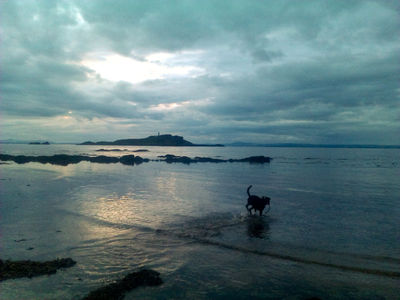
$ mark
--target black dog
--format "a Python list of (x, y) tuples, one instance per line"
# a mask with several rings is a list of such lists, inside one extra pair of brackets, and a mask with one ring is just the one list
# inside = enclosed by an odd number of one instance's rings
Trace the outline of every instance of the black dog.
[(247, 202), (246, 207), (250, 214), (252, 214), (251, 210), (254, 209), (255, 213), (258, 209), (260, 216), (261, 216), (266, 205), (270, 206), (270, 198), (268, 197), (264, 197), (264, 196), (260, 198), (260, 197), (254, 195), (250, 195), (250, 189), (252, 186), (251, 184), (247, 189), (248, 198)]

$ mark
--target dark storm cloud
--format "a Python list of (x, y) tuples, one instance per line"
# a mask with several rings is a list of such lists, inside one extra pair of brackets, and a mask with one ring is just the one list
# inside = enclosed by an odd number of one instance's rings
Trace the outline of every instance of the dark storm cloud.
[[(225, 142), (240, 140), (267, 142), (271, 141), (383, 143), (400, 143), (398, 134), (399, 96), (399, 6), (397, 1), (182, 1), (1, 1), (1, 72), (0, 83), (3, 138), (22, 136), (22, 131), (57, 140), (101, 139), (112, 135), (119, 138), (150, 134), (162, 130), (183, 135), (197, 143), (213, 139)], [(156, 70), (143, 77), (144, 81), (114, 81), (84, 62), (91, 59), (106, 60), (109, 54), (132, 59)], [(149, 59), (150, 55), (161, 52), (166, 53), (166, 58)], [(44, 129), (49, 124), (55, 124), (51, 132)], [(137, 65), (137, 73), (146, 71)]]

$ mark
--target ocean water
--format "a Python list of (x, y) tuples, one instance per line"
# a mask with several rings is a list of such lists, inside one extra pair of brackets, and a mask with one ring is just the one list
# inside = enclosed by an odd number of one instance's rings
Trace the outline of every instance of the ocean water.
[[(121, 278), (126, 274), (144, 267), (159, 271), (164, 282), (160, 287), (142, 287), (127, 293), (125, 299), (305, 299), (312, 296), (327, 299), (399, 299), (400, 274), (400, 149), (343, 149), (224, 147), (123, 147), (119, 149), (135, 150), (144, 148), (150, 150), (137, 155), (150, 158), (168, 154), (222, 158), (242, 158), (255, 155), (265, 155), (273, 158), (270, 164), (222, 163), (168, 164), (164, 162), (151, 162), (132, 166), (83, 162), (66, 166), (34, 163), (18, 164), (8, 162), (0, 165), (0, 258), (5, 259), (51, 260), (60, 257), (71, 257), (78, 263), (72, 268), (60, 270), (55, 275), (0, 281), (0, 299), (80, 299), (92, 290)], [(32, 155), (75, 154), (119, 156), (129, 152), (95, 152), (101, 148), (115, 149), (115, 146), (37, 145), (1, 145), (1, 153)], [(270, 196), (271, 210), (263, 217), (249, 216), (245, 208), (247, 196), (246, 189), (251, 184), (253, 194)]]

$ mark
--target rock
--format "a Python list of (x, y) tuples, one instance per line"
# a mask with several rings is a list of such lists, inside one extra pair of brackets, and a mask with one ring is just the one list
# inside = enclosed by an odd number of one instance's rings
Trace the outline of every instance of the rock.
[[(59, 154), (51, 156), (28, 156), (20, 155), (16, 156), (4, 154), (0, 154), (0, 161), (13, 161), (19, 164), (22, 164), (30, 162), (48, 163), (52, 164), (65, 166), (69, 164), (76, 164), (80, 162), (85, 161), (96, 163), (115, 163), (119, 162), (126, 165), (131, 165), (138, 164), (150, 161), (150, 159), (132, 155), (125, 155), (119, 158), (101, 155), (92, 157), (93, 156), (73, 155)], [(177, 156), (170, 154), (159, 156), (160, 159), (151, 161), (163, 161), (169, 163), (184, 163), (184, 164), (209, 162), (213, 163), (232, 162), (240, 162), (259, 163), (261, 164), (270, 162), (272, 158), (263, 156), (254, 156), (241, 159), (226, 159), (228, 160), (206, 157), (198, 157), (192, 158), (185, 156)]]
[(116, 152), (129, 151), (126, 149), (122, 150), (120, 149), (99, 149), (94, 151), (101, 152)]
[(112, 157), (100, 155), (101, 156), (90, 157), (89, 161), (91, 162), (100, 163), (115, 163), (119, 162), (119, 159), (116, 157)]
[(168, 163), (179, 163), (190, 164), (191, 162), (195, 162), (192, 159), (186, 156), (177, 156), (170, 154), (166, 154), (168, 155), (162, 156), (159, 157), (164, 157), (165, 159), (164, 161)]
[(120, 163), (127, 165), (134, 165), (135, 163), (135, 156), (133, 155), (127, 155), (120, 157), (119, 162), (120, 160)]
[(144, 270), (136, 272), (131, 273), (127, 275), (122, 279), (116, 282), (100, 288), (96, 290), (89, 293), (83, 300), (101, 300), (122, 299), (125, 293), (131, 290), (140, 286), (155, 286), (159, 285), (163, 283), (162, 279), (159, 277), (159, 273), (153, 270), (142, 269)]
[(14, 240), (14, 242), (22, 242), (27, 240), (23, 238), (24, 239)]
[(73, 266), (77, 263), (70, 258), (65, 258), (61, 259), (57, 259), (52, 261), (41, 262), (37, 262), (28, 260), (24, 261), (4, 261), (0, 260), (0, 281), (10, 279), (26, 277), (30, 278), (36, 276), (53, 274), (57, 272), (57, 269), (64, 268), (68, 268)]
[(260, 156), (252, 156), (247, 158), (235, 160), (234, 161), (242, 162), (257, 163), (269, 163), (271, 159), (270, 157)]
[(177, 156), (170, 154), (168, 154), (163, 156), (159, 156), (160, 158), (164, 158), (163, 162), (164, 161), (168, 163), (185, 163), (183, 164), (198, 163), (209, 162), (213, 163), (232, 162), (239, 162), (260, 163), (269, 163), (271, 159), (270, 157), (260, 156), (254, 156), (242, 159), (228, 159), (228, 160), (212, 158), (208, 157), (196, 157), (193, 159), (186, 156)]
[(226, 160), (220, 159), (211, 158), (207, 157), (196, 157), (193, 159), (197, 162), (210, 162), (215, 163), (226, 162)]
[(145, 159), (139, 156), (130, 155), (127, 155), (123, 156), (119, 159), (120, 163), (127, 165), (129, 165), (140, 164), (144, 162), (148, 162), (149, 160), (150, 159)]

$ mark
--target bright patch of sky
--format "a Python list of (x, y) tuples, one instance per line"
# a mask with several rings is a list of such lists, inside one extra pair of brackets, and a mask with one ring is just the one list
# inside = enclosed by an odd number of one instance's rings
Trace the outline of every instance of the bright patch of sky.
[(264, 143), (291, 141), (314, 143), (400, 144), (399, 102), (400, 62), (398, 54), (400, 50), (400, 3), (392, 0), (322, 1), (318, 0), (300, 1), (282, 0), (270, 2), (234, 0), (172, 1), (167, 4), (164, 0), (55, 1), (16, 0), (0, 2), (0, 51), (1, 139), (40, 139), (58, 142), (74, 142), (149, 136), (163, 130), (180, 135), (196, 143), (216, 142), (225, 143), (237, 141)]
[(177, 55), (170, 53), (156, 53), (148, 55), (145, 60), (138, 60), (134, 58), (122, 56), (115, 53), (89, 53), (80, 63), (84, 66), (94, 71), (103, 78), (112, 81), (124, 81), (135, 84), (149, 80), (164, 79), (172, 77), (195, 77), (204, 73), (204, 70), (198, 67), (189, 65), (178, 65), (168, 64), (168, 60), (176, 59)]

